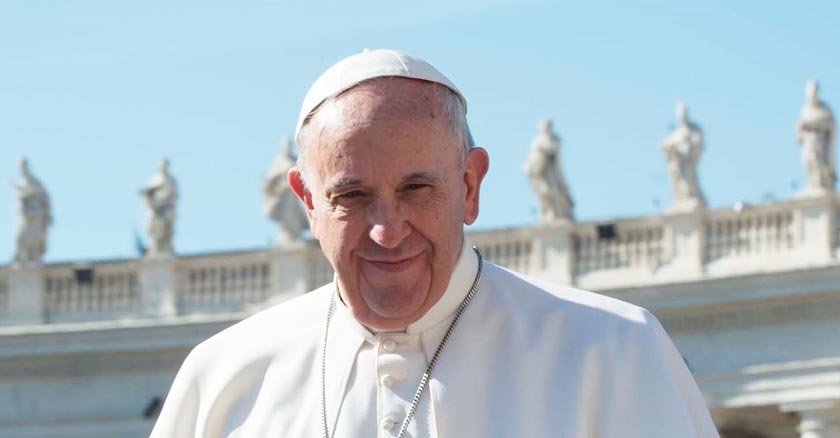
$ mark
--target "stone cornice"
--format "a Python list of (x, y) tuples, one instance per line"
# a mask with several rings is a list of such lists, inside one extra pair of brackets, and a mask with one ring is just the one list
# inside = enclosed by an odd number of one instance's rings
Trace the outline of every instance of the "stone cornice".
[(779, 298), (804, 296), (829, 292), (840, 291), (840, 265), (806, 269), (796, 269), (779, 272), (768, 272), (717, 278), (703, 278), (692, 281), (675, 282), (667, 284), (620, 288), (597, 291), (603, 294), (641, 305), (652, 310), (684, 309), (725, 304), (735, 304), (746, 301), (755, 302)]
[(809, 321), (835, 319), (840, 315), (840, 292), (800, 297), (779, 298), (757, 302), (747, 302), (723, 304), (696, 309), (667, 309), (653, 312), (671, 335), (683, 333), (704, 333), (760, 326), (766, 326), (795, 323), (801, 321)]
[(7, 359), (42, 356), (75, 355), (87, 353), (153, 351), (164, 349), (183, 348), (190, 349), (208, 337), (241, 320), (250, 315), (242, 312), (235, 313), (186, 316), (163, 318), (64, 324), (35, 325), (0, 328), (0, 360)]
[(802, 361), (797, 361), (778, 364), (771, 364), (749, 367), (734, 373), (727, 373), (712, 375), (696, 374), (695, 377), (709, 405), (720, 407), (731, 407), (754, 406), (793, 403), (817, 399), (840, 399), (840, 357)]

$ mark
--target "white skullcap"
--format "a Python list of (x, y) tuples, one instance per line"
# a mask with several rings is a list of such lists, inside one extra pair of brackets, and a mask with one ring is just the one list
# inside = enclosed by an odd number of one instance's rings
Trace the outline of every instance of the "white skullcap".
[(382, 49), (369, 51), (347, 57), (335, 64), (323, 73), (310, 88), (304, 99), (295, 130), (295, 140), (299, 143), (300, 131), (307, 116), (324, 101), (345, 91), (362, 82), (373, 78), (395, 76), (428, 81), (443, 85), (455, 92), (462, 102), (466, 111), (466, 100), (455, 85), (446, 77), (426, 61), (396, 50)]

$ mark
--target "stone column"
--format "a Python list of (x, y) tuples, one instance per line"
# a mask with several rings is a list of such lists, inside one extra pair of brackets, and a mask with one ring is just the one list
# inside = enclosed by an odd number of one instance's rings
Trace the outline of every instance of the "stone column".
[(816, 400), (812, 401), (799, 402), (782, 405), (780, 409), (785, 412), (795, 412), (799, 417), (799, 421), (798, 430), (801, 438), (840, 438), (840, 407), (837, 400)]
[(530, 264), (532, 272), (526, 273), (560, 284), (574, 284), (574, 242), (571, 235), (573, 223), (569, 221), (559, 221), (552, 223), (539, 224), (534, 227), (534, 239), (531, 263)]
[(139, 279), (141, 290), (142, 311), (144, 315), (154, 317), (163, 317), (174, 316), (178, 315), (177, 302), (177, 275), (175, 267), (176, 258), (169, 256), (151, 256), (143, 259), (141, 263)]
[(833, 257), (833, 252), (836, 235), (836, 217), (837, 195), (833, 193), (828, 193), (822, 196), (807, 197), (797, 200), (794, 206), (794, 222), (797, 226), (794, 234), (795, 244), (805, 257), (801, 258), (812, 264), (822, 265), (830, 261)]
[(40, 324), (44, 323), (45, 319), (44, 297), (45, 293), (45, 271), (42, 263), (36, 262), (34, 263), (19, 263), (14, 265), (8, 270), (7, 285), (8, 301), (7, 316), (2, 319), (2, 325), (17, 325)]
[(704, 269), (705, 245), (705, 231), (704, 210), (700, 209), (692, 211), (667, 214), (664, 219), (666, 223), (664, 241), (665, 246), (664, 250), (667, 265), (663, 267), (662, 275), (671, 275), (683, 277), (697, 277), (702, 275)]

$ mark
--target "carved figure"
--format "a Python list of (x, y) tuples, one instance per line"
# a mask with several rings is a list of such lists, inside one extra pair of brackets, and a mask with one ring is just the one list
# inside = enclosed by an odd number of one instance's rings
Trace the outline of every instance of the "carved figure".
[(169, 160), (162, 159), (159, 172), (150, 179), (149, 185), (140, 192), (144, 198), (148, 213), (147, 229), (149, 244), (147, 256), (170, 255), (174, 253), (172, 244), (176, 215), (177, 185), (169, 170)]
[(679, 126), (668, 136), (661, 146), (666, 156), (673, 192), (674, 204), (672, 209), (679, 211), (693, 210), (699, 208), (705, 207), (706, 202), (698, 181), (697, 169), (700, 157), (704, 149), (704, 144), (702, 130), (688, 119), (687, 108), (683, 103), (678, 103), (676, 111), (679, 122)]
[(296, 159), (293, 152), (291, 140), (287, 136), (284, 140), (284, 152), (277, 157), (265, 179), (264, 190), (264, 212), (270, 219), (279, 225), (279, 230), (275, 241), (280, 244), (300, 239), (303, 232), (307, 226), (307, 219), (304, 212), (303, 207), (288, 183), (287, 173), (295, 165)]
[(560, 155), (560, 138), (554, 133), (551, 121), (546, 119), (540, 122), (539, 128), (540, 132), (532, 142), (530, 154), (525, 163), (524, 168), (529, 178), (533, 190), (537, 195), (540, 206), (540, 221), (547, 222), (563, 219), (573, 220), (573, 201), (570, 196), (562, 170)]
[(21, 184), (12, 183), (18, 194), (18, 226), (16, 240), (16, 249), (15, 260), (20, 263), (37, 263), (41, 262), (46, 251), (47, 245), (47, 231), (52, 222), (51, 208), (48, 193), (40, 182), (31, 172), (26, 159), (21, 159), (19, 166), (23, 179)]
[(797, 138), (802, 148), (802, 159), (806, 174), (807, 184), (803, 192), (816, 194), (833, 191), (836, 182), (835, 161), (836, 126), (831, 110), (826, 104), (819, 100), (819, 89), (816, 81), (812, 80), (806, 84), (806, 101), (796, 125)]

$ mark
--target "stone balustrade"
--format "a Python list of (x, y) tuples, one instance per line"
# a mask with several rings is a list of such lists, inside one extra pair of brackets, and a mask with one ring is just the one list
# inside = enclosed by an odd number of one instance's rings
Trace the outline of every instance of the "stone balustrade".
[(44, 315), (46, 322), (63, 322), (114, 319), (134, 315), (140, 309), (141, 289), (138, 280), (138, 261), (133, 261), (101, 263), (93, 265), (62, 265), (46, 266), (43, 270), (44, 285), (43, 294)]
[(236, 311), (245, 306), (263, 302), (271, 296), (271, 278), (270, 273), (271, 265), (270, 254), (267, 250), (241, 253), (189, 257), (181, 260), (177, 268), (177, 297), (179, 313), (185, 314), (227, 310)]
[(772, 205), (770, 206), (761, 206), (743, 211), (721, 211), (706, 221), (705, 258), (706, 263), (712, 263), (719, 260), (736, 258), (763, 257), (769, 254), (785, 253), (791, 251), (795, 245), (794, 210), (782, 208)]
[(573, 235), (574, 263), (574, 276), (581, 276), (591, 272), (608, 270), (613, 271), (631, 269), (640, 269), (654, 270), (664, 263), (664, 246), (665, 229), (664, 225), (654, 220), (643, 220), (639, 221), (623, 221), (613, 224), (582, 224), (576, 227)]
[[(710, 209), (612, 221), (586, 222), (563, 221), (529, 227), (468, 232), (469, 238), (490, 262), (537, 277), (601, 291), (695, 281), (726, 276), (836, 265), (840, 248), (840, 202), (834, 194), (731, 209)], [(111, 320), (249, 311), (263, 303), (291, 298), (332, 280), (334, 272), (315, 242), (309, 241), (268, 249), (235, 252), (75, 264), (13, 265), (0, 267), (0, 325), (16, 325)]]
[(529, 229), (504, 229), (498, 230), (474, 232), (469, 234), (471, 243), (479, 249), (484, 257), (492, 262), (516, 271), (528, 273), (532, 271), (532, 257), (534, 256), (535, 236)]

